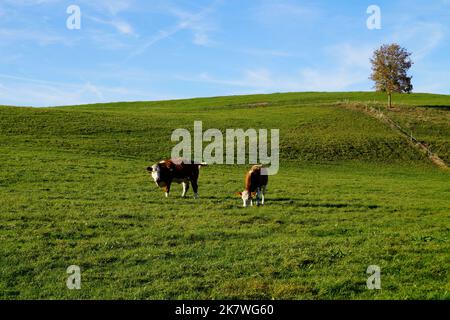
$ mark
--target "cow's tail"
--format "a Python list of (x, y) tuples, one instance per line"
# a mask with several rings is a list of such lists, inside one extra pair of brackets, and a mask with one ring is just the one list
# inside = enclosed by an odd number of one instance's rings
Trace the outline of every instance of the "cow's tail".
[(189, 162), (193, 165), (199, 166), (197, 167), (199, 168), (204, 167), (209, 165), (205, 162), (201, 162), (191, 161)]

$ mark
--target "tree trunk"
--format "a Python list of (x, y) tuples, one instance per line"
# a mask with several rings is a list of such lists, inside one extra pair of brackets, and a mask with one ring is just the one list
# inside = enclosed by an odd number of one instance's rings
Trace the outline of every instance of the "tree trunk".
[(392, 95), (389, 91), (388, 96), (388, 107), (391, 108), (392, 106)]

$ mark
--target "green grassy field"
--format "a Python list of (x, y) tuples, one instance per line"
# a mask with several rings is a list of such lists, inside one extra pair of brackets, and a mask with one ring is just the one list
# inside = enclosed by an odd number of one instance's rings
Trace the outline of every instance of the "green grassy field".
[[(450, 172), (437, 167), (389, 127), (364, 113), (346, 109), (343, 105), (353, 102), (378, 106), (387, 99), (380, 93), (303, 93), (207, 98), (175, 101), (119, 103), (53, 108), (26, 108), (0, 107), (0, 299), (202, 299), (450, 299)], [(203, 128), (255, 128), (280, 129), (280, 173), (270, 178), (265, 207), (241, 208), (242, 201), (233, 194), (243, 189), (243, 177), (249, 166), (213, 165), (202, 169), (200, 176), (200, 199), (180, 199), (181, 186), (174, 185), (171, 198), (165, 199), (145, 170), (147, 166), (170, 156), (172, 131), (177, 128), (192, 129), (195, 120), (203, 120)], [(386, 113), (428, 144), (445, 160), (449, 161), (450, 120), (449, 116), (450, 96), (414, 94), (395, 96), (396, 108)], [(66, 268), (78, 264), (82, 271), (82, 290), (68, 290)], [(382, 290), (367, 290), (368, 265), (380, 265)]]

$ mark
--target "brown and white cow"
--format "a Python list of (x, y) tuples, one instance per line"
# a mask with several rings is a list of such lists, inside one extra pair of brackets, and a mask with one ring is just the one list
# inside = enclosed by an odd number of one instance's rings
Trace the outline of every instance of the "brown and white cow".
[(180, 160), (164, 160), (152, 166), (147, 168), (155, 182), (157, 186), (164, 189), (166, 197), (169, 197), (170, 190), (172, 182), (178, 183), (183, 185), (183, 190), (182, 197), (184, 198), (189, 188), (191, 182), (194, 193), (194, 197), (198, 199), (198, 180), (200, 167), (208, 165), (204, 163), (199, 164), (192, 161), (182, 159)]
[(256, 201), (257, 205), (264, 205), (264, 196), (268, 182), (267, 169), (260, 165), (254, 165), (247, 173), (245, 179), (245, 191), (236, 193), (243, 199), (243, 207), (253, 206), (253, 195), (256, 195)]

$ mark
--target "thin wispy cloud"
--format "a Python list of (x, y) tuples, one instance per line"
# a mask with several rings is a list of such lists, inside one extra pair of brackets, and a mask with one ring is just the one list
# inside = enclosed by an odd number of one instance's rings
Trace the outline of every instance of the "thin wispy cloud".
[(136, 3), (132, 0), (97, 0), (93, 1), (89, 0), (80, 0), (82, 6), (88, 6), (94, 8), (96, 11), (106, 15), (115, 16), (136, 6), (140, 3), (138, 2)]
[[(0, 76), (0, 104), (13, 104), (54, 105), (121, 100), (125, 101), (181, 97), (210, 96), (240, 93), (316, 90), (372, 90), (373, 83), (368, 79), (370, 72), (370, 58), (374, 50), (385, 43), (397, 42), (413, 53), (414, 66), (411, 70), (415, 91), (450, 92), (450, 85), (446, 79), (450, 69), (448, 32), (450, 25), (449, 0), (432, 0), (427, 3), (417, 0), (396, 2), (381, 0), (377, 2), (382, 11), (382, 29), (368, 30), (365, 23), (368, 16), (365, 4), (350, 2), (283, 0), (231, 1), (199, 0), (159, 0), (149, 1), (127, 0), (1, 0), (0, 5), (0, 73), (11, 77)], [(67, 7), (72, 4), (79, 5), (82, 13), (81, 30), (66, 29)]]
[(445, 40), (445, 27), (441, 24), (432, 22), (428, 23), (422, 22), (412, 22), (405, 25), (400, 26), (392, 36), (392, 40), (396, 42), (403, 43), (409, 47), (409, 50), (413, 52), (413, 59), (417, 61), (423, 59), (439, 46)]
[(107, 20), (92, 16), (88, 15), (83, 16), (95, 22), (113, 27), (115, 30), (121, 34), (128, 35), (135, 35), (135, 32), (133, 26), (129, 23), (123, 20), (114, 19), (112, 20)]
[(370, 70), (370, 58), (373, 51), (372, 46), (347, 43), (342, 43), (328, 46), (316, 53), (318, 58), (328, 62), (327, 65), (320, 67), (302, 67), (300, 64), (292, 70), (281, 72), (274, 70), (264, 66), (241, 71), (239, 75), (234, 78), (221, 78), (213, 76), (209, 73), (205, 72), (192, 76), (182, 76), (178, 75), (178, 79), (182, 81), (193, 82), (199, 82), (217, 85), (226, 85), (232, 87), (238, 87), (245, 88), (250, 92), (258, 91), (263, 92), (296, 91), (317, 91), (361, 90), (367, 87), (368, 77)]
[(212, 42), (207, 33), (213, 29), (211, 25), (206, 21), (206, 17), (212, 13), (221, 2), (222, 1), (215, 1), (208, 6), (203, 8), (197, 12), (193, 13), (173, 5), (167, 5), (165, 6), (167, 13), (177, 18), (178, 21), (173, 25), (161, 30), (144, 40), (144, 43), (135, 50), (127, 57), (127, 61), (137, 56), (142, 54), (152, 46), (157, 43), (174, 35), (183, 30), (190, 30), (193, 34), (193, 43), (197, 45), (204, 46), (210, 45)]
[(373, 53), (377, 46), (376, 44), (360, 44), (347, 42), (345, 43), (335, 44), (325, 48), (325, 52), (332, 58), (334, 58), (334, 65), (339, 65), (346, 68), (359, 69), (357, 68), (366, 70), (370, 68), (370, 58), (372, 57)]
[(287, 58), (296, 56), (298, 54), (294, 54), (294, 53), (281, 50), (273, 49), (264, 49), (252, 48), (248, 48), (246, 49), (234, 50), (236, 51), (244, 54), (263, 57), (265, 56), (274, 57)]
[(213, 3), (197, 12), (193, 13), (179, 8), (174, 6), (169, 6), (168, 9), (171, 14), (175, 16), (180, 20), (179, 25), (186, 29), (190, 30), (193, 34), (193, 42), (198, 45), (205, 46), (211, 44), (212, 42), (209, 37), (208, 33), (214, 29), (213, 23), (208, 17), (213, 14), (214, 11), (221, 1), (214, 1)]
[(198, 82), (222, 86), (225, 85), (230, 87), (230, 93), (238, 88), (242, 88), (239, 92), (244, 93), (259, 92), (264, 93), (288, 91), (330, 91), (353, 90), (361, 90), (358, 85), (365, 82), (367, 78), (367, 74), (358, 70), (349, 71), (349, 69), (337, 67), (331, 70), (307, 68), (301, 69), (288, 73), (278, 74), (266, 68), (262, 68), (245, 70), (236, 78), (227, 79), (214, 77), (207, 73), (203, 73), (196, 76), (178, 76), (177, 78), (182, 81), (193, 82)]
[(41, 5), (54, 4), (62, 1), (60, 0), (3, 0), (4, 3), (9, 5), (18, 6), (32, 6)]
[(0, 28), (0, 38), (1, 42), (6, 43), (10, 43), (12, 42), (17, 43), (18, 41), (25, 42), (33, 42), (41, 46), (51, 45), (54, 44), (71, 45), (72, 43), (70, 39), (59, 34), (51, 32), (40, 31), (27, 29), (18, 29), (4, 28)]
[(128, 61), (133, 58), (144, 53), (149, 48), (160, 41), (170, 37), (175, 34), (179, 31), (183, 29), (182, 25), (178, 24), (170, 28), (158, 31), (157, 33), (149, 38), (146, 39), (144, 44), (139, 46), (130, 53), (127, 58), (126, 61)]
[(310, 22), (318, 18), (321, 12), (315, 7), (294, 1), (287, 1), (265, 0), (260, 5), (259, 3), (253, 11), (253, 17), (259, 22), (266, 25), (281, 24), (305, 22), (306, 21)]
[[(0, 74), (0, 98), (3, 105), (36, 106), (56, 106), (93, 103), (101, 102), (116, 101), (158, 100), (170, 98), (174, 98), (174, 96), (163, 95), (145, 90), (131, 89), (126, 87), (116, 86), (107, 86), (97, 85), (89, 81), (78, 83), (70, 83), (47, 81), (37, 79)], [(18, 97), (17, 92), (27, 93)], [(110, 97), (114, 97), (113, 101)]]

